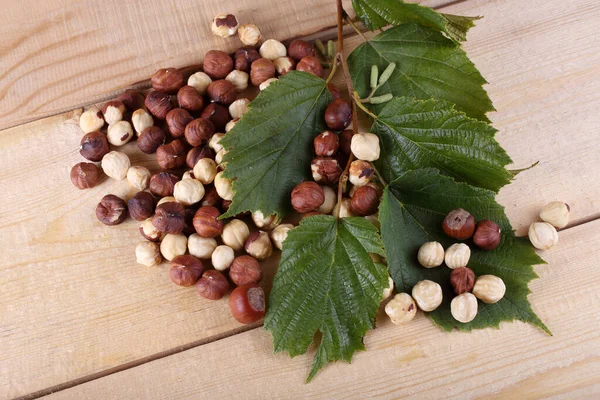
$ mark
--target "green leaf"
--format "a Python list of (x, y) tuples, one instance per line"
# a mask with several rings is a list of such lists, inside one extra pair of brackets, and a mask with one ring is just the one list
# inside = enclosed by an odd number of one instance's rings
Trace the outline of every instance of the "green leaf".
[(510, 158), (494, 138), (496, 130), (486, 123), (467, 117), (464, 113), (456, 111), (451, 103), (440, 100), (421, 101), (407, 98), (394, 98), (381, 110), (371, 130), (379, 136), (381, 143), (381, 153), (377, 166), (384, 179), (389, 182), (407, 170), (432, 167), (458, 180), (496, 191), (509, 182), (513, 175), (505, 169), (506, 165), (512, 162)]
[(407, 3), (401, 0), (353, 0), (352, 4), (357, 15), (366, 27), (372, 31), (383, 27), (387, 25), (398, 25), (409, 22), (414, 22), (434, 29), (445, 33), (452, 39), (458, 41), (465, 41), (468, 30), (474, 26), (474, 21), (481, 17), (467, 17), (444, 14), (440, 14), (428, 7), (421, 6), (417, 4)]
[(287, 351), (292, 357), (305, 353), (317, 331), (321, 332), (322, 338), (307, 381), (311, 379), (328, 361), (341, 360), (350, 362), (355, 351), (364, 349), (363, 337), (368, 330), (374, 327), (374, 318), (380, 303), (383, 289), (387, 286), (387, 268), (372, 261), (368, 253), (383, 255), (383, 244), (375, 227), (365, 219), (356, 217), (339, 219), (330, 216), (314, 216), (302, 220), (300, 226), (290, 231), (285, 242), (278, 271), (274, 279), (264, 327), (273, 333), (274, 352)]
[[(400, 176), (385, 189), (379, 212), (382, 238), (385, 245), (389, 269), (398, 291), (410, 293), (413, 286), (420, 280), (427, 279), (438, 282), (443, 287), (444, 301), (440, 307), (427, 315), (443, 329), (449, 331), (455, 328), (465, 331), (488, 327), (499, 327), (500, 322), (518, 320), (531, 323), (550, 334), (548, 329), (533, 311), (526, 297), (530, 293), (528, 282), (537, 277), (531, 265), (545, 263), (524, 240), (515, 237), (502, 206), (495, 202), (493, 192), (456, 182), (433, 169), (411, 170)], [(477, 317), (470, 323), (462, 324), (455, 321), (450, 312), (450, 302), (454, 295), (449, 284), (450, 269), (444, 266), (430, 269), (421, 267), (417, 260), (418, 249), (425, 241), (439, 241), (445, 247), (455, 242), (443, 233), (441, 225), (446, 213), (457, 208), (465, 208), (478, 220), (490, 218), (502, 228), (502, 243), (493, 251), (482, 251), (471, 245), (472, 253), (468, 267), (477, 275), (492, 274), (503, 279), (507, 290), (504, 298), (494, 305), (480, 302)]]
[[(385, 31), (357, 47), (348, 58), (348, 62), (354, 86), (362, 98), (369, 96), (370, 72), (372, 65), (377, 65), (381, 70), (394, 61), (398, 66), (386, 84), (379, 89), (377, 95), (391, 93), (396, 97), (411, 97), (424, 100), (434, 98), (446, 100), (456, 105), (457, 109), (476, 119), (487, 121), (486, 113), (494, 110), (492, 103), (482, 85), (487, 83), (459, 45), (444, 36), (436, 30), (413, 23), (407, 23)], [(381, 110), (381, 106), (374, 106), (375, 111)]]
[(323, 79), (304, 72), (292, 71), (273, 83), (265, 90), (261, 91), (257, 98), (251, 102), (250, 109), (220, 142), (228, 151), (224, 158), (227, 165), (224, 175), (231, 179), (237, 178), (233, 183), (234, 195), (232, 203), (223, 217), (230, 217), (246, 211), (262, 211), (264, 215), (276, 214), (283, 216), (292, 211), (289, 199), (290, 192), (296, 184), (311, 177), (309, 164), (312, 158), (311, 146), (314, 138), (317, 134), (326, 129), (323, 116), (326, 107), (331, 100), (331, 96)]

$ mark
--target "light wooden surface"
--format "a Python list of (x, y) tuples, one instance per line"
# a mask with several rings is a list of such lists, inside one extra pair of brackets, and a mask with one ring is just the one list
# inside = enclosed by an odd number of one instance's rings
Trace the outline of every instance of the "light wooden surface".
[[(139, 238), (134, 222), (111, 228), (97, 223), (92, 210), (105, 193), (132, 193), (125, 182), (106, 181), (93, 190), (79, 191), (70, 186), (68, 171), (80, 158), (77, 147), (81, 136), (77, 125), (79, 109), (0, 132), (0, 187), (4, 188), (0, 210), (0, 366), (0, 399), (65, 388), (95, 378), (99, 379), (56, 394), (68, 398), (133, 398), (146, 389), (161, 398), (212, 396), (226, 390), (237, 373), (249, 381), (251, 390), (228, 393), (250, 398), (273, 386), (273, 376), (296, 397), (317, 393), (331, 397), (352, 397), (362, 382), (372, 382), (364, 396), (394, 397), (413, 393), (430, 398), (449, 393), (460, 398), (494, 394), (511, 398), (559, 395), (585, 397), (599, 392), (598, 338), (592, 328), (598, 326), (600, 292), (593, 262), (599, 257), (585, 251), (580, 240), (598, 240), (600, 224), (591, 222), (562, 232), (558, 250), (548, 253), (549, 265), (537, 269), (542, 279), (533, 282), (532, 305), (556, 336), (549, 338), (522, 323), (504, 324), (501, 331), (487, 330), (470, 334), (444, 335), (423, 318), (404, 329), (395, 329), (384, 322), (366, 338), (369, 352), (358, 355), (352, 366), (331, 365), (309, 385), (302, 384), (311, 356), (290, 360), (285, 356), (271, 356), (270, 335), (259, 328), (248, 332), (230, 317), (226, 301), (210, 302), (198, 298), (192, 289), (178, 288), (168, 280), (166, 265), (152, 269), (136, 265), (133, 250)], [(499, 199), (520, 234), (545, 202), (559, 198), (572, 204), (573, 226), (600, 217), (600, 143), (598, 136), (600, 97), (600, 44), (594, 40), (600, 8), (593, 0), (558, 1), (470, 0), (444, 8), (444, 12), (486, 15), (470, 35), (466, 50), (492, 85), (487, 86), (499, 112), (491, 116), (500, 132), (498, 138), (520, 169), (540, 159), (540, 166), (520, 174), (515, 182), (502, 190)], [(146, 42), (127, 42), (119, 51), (144, 61), (136, 66), (123, 62), (76, 77), (47, 57), (48, 66), (10, 79), (0, 73), (0, 127), (108, 97), (117, 89), (148, 77), (157, 66), (197, 64), (212, 41), (195, 41), (214, 12), (210, 1), (204, 10), (186, 10), (192, 2), (153, 4), (147, 15), (163, 14), (164, 27), (146, 33), (160, 44), (159, 49), (144, 53)], [(108, 36), (117, 41), (140, 28), (118, 23), (119, 28), (107, 35), (105, 16), (85, 16), (87, 2), (49, 1), (35, 7), (49, 7), (44, 14), (32, 8), (23, 27), (28, 28), (57, 15), (61, 23), (46, 24), (52, 34), (16, 41), (17, 22), (0, 39), (0, 52), (16, 43), (20, 44), (0, 59), (0, 71), (17, 73), (11, 62), (34, 70), (38, 58), (52, 55), (19, 46), (62, 41), (56, 56), (75, 61), (85, 46), (74, 33), (79, 25), (92, 32), (89, 42)], [(326, 0), (289, 3), (298, 23), (271, 28), (272, 36), (282, 39), (332, 26), (334, 9)], [(24, 21), (18, 10), (28, 6), (28, 1), (6, 4), (11, 21)], [(30, 110), (71, 87), (60, 106)], [(21, 93), (34, 93), (24, 108), (6, 116), (5, 109), (19, 101)], [(188, 371), (214, 377), (189, 386), (182, 383)], [(155, 167), (129, 144), (133, 163)], [(117, 52), (109, 46), (98, 59), (104, 62)], [(12, 83), (27, 90), (1, 92)], [(348, 51), (359, 43), (356, 36), (346, 42)], [(178, 13), (164, 11), (186, 9), (183, 26)], [(457, 361), (455, 356), (467, 347), (469, 356)], [(72, 89), (77, 80), (87, 82), (83, 89)], [(265, 16), (254, 11), (251, 18), (261, 22)], [(90, 68), (92, 58), (83, 57), (80, 62)], [(136, 392), (116, 392), (115, 384)], [(125, 18), (125, 12), (113, 13), (114, 18)], [(488, 365), (491, 353), (500, 359)], [(106, 78), (94, 83), (93, 73)], [(222, 369), (205, 370), (218, 362)], [(174, 52), (168, 43), (181, 43)], [(427, 373), (438, 369), (442, 378)], [(172, 391), (156, 389), (163, 384)], [(239, 365), (240, 354), (248, 355)]]

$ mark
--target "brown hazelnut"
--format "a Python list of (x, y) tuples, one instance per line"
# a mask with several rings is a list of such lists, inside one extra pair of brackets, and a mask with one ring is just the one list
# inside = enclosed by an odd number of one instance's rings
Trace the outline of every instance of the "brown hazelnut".
[(202, 118), (197, 118), (189, 123), (186, 127), (184, 133), (186, 141), (192, 146), (203, 146), (207, 144), (215, 132), (215, 126), (210, 120)]
[(204, 99), (200, 93), (192, 86), (184, 86), (179, 89), (177, 96), (177, 100), (180, 107), (193, 112), (202, 110), (204, 106)]
[(194, 119), (186, 109), (182, 108), (175, 108), (167, 113), (166, 118), (166, 123), (169, 131), (173, 137), (178, 138), (184, 135), (185, 127)]
[(259, 262), (253, 257), (248, 255), (244, 255), (235, 258), (230, 267), (229, 275), (233, 283), (239, 286), (251, 283), (259, 283), (263, 275)]
[(331, 95), (334, 100), (341, 98), (341, 93), (338, 87), (332, 83), (328, 83), (327, 86), (329, 91)]
[(352, 119), (352, 108), (351, 103), (344, 99), (336, 99), (331, 102), (326, 109), (324, 118), (327, 125), (330, 129), (338, 131), (345, 129), (350, 123)]
[(315, 211), (311, 211), (313, 212), (310, 212), (302, 214), (301, 220), (308, 217), (320, 215), (325, 215), (321, 212)]
[(232, 202), (231, 200), (222, 200), (221, 205), (221, 210), (223, 213), (227, 212), (228, 209)]
[(256, 60), (251, 64), (250, 75), (251, 81), (254, 86), (258, 86), (265, 81), (270, 78), (274, 77), (276, 71), (272, 61), (268, 59), (264, 58), (260, 58)]
[(110, 125), (123, 119), (123, 114), (126, 112), (124, 104), (118, 100), (114, 100), (108, 102), (104, 104), (101, 110), (103, 114), (105, 122)]
[(197, 282), (196, 286), (198, 294), (203, 297), (210, 300), (217, 300), (222, 298), (229, 290), (229, 283), (226, 277), (220, 272), (216, 270), (206, 270), (201, 279)]
[(185, 216), (184, 214), (185, 222), (185, 226), (183, 232), (183, 234), (189, 237), (191, 235), (196, 233), (193, 224), (193, 218), (199, 206), (197, 205), (193, 205), (191, 206), (185, 207)]
[(299, 61), (303, 58), (307, 56), (316, 56), (315, 51), (313, 46), (309, 43), (303, 40), (297, 39), (290, 43), (288, 49), (288, 53), (291, 58), (297, 61)]
[(255, 284), (249, 284), (240, 286), (233, 290), (229, 298), (229, 306), (233, 317), (239, 322), (244, 324), (248, 324), (256, 322), (264, 317), (266, 308), (265, 301), (265, 295), (263, 289), (259, 286)]
[(244, 247), (247, 253), (252, 256), (259, 260), (264, 260), (271, 256), (273, 250), (271, 241), (268, 233), (264, 231), (255, 231), (247, 238), (245, 242)]
[(143, 152), (147, 154), (151, 154), (155, 152), (160, 146), (164, 144), (166, 139), (166, 135), (162, 129), (156, 126), (152, 126), (144, 129), (141, 133), (137, 140), (138, 148)]
[(500, 244), (501, 240), (501, 230), (499, 226), (490, 220), (480, 220), (477, 224), (473, 238), (474, 243), (480, 248), (484, 250), (493, 250)]
[(144, 191), (140, 191), (132, 198), (128, 202), (129, 216), (133, 219), (137, 221), (143, 221), (151, 217), (154, 213), (155, 204), (155, 200), (153, 196), (149, 193)]
[(332, 184), (337, 183), (342, 173), (342, 171), (336, 159), (328, 157), (317, 157), (311, 161), (311, 168), (313, 179), (317, 182), (325, 184)]
[(97, 162), (101, 161), (104, 156), (109, 152), (109, 145), (107, 137), (102, 133), (98, 131), (93, 131), (83, 136), (81, 142), (80, 149), (80, 153), (86, 160)]
[(134, 89), (128, 89), (124, 92), (118, 96), (117, 100), (121, 101), (128, 110), (133, 111), (144, 108), (144, 104), (145, 98), (143, 94), (138, 91)]
[(475, 230), (475, 218), (470, 213), (463, 209), (459, 208), (452, 211), (444, 218), (442, 225), (443, 231), (450, 237), (460, 240), (465, 240), (471, 238)]
[(153, 175), (150, 179), (150, 183), (149, 188), (152, 194), (159, 197), (173, 196), (174, 186), (180, 179), (176, 176), (168, 172), (160, 172)]
[(145, 105), (149, 112), (155, 117), (161, 120), (165, 119), (168, 112), (174, 108), (170, 98), (169, 94), (163, 92), (157, 91), (153, 91), (148, 94), (145, 100)]
[(151, 82), (153, 89), (157, 91), (162, 92), (173, 94), (177, 92), (184, 84), (184, 80), (183, 73), (176, 68), (165, 68), (157, 70), (151, 77)]
[(171, 260), (169, 275), (173, 283), (182, 286), (192, 286), (196, 284), (202, 275), (204, 267), (201, 261), (192, 255), (179, 255)]
[(313, 56), (305, 56), (298, 62), (296, 66), (296, 70), (306, 72), (314, 75), (318, 77), (322, 77), (323, 73), (323, 68), (319, 59)]
[(182, 232), (185, 227), (185, 208), (181, 203), (175, 202), (167, 202), (159, 205), (156, 209), (155, 214), (152, 218), (153, 225), (161, 232), (173, 234), (178, 234)]
[(218, 208), (220, 208), (222, 199), (219, 197), (215, 187), (213, 185), (205, 187), (205, 194), (201, 202), (201, 206), (212, 206)]
[(283, 76), (292, 70), (294, 70), (296, 63), (291, 57), (283, 57), (277, 58), (274, 62), (273, 60), (273, 64), (279, 76)]
[(365, 216), (373, 214), (377, 211), (378, 206), (379, 202), (379, 194), (377, 190), (370, 185), (366, 185), (357, 188), (351, 198), (351, 203), (350, 207), (352, 212), (357, 215), (361, 216)]
[(235, 69), (240, 71), (249, 72), (252, 63), (256, 60), (260, 58), (258, 51), (253, 47), (247, 46), (248, 47), (243, 47), (237, 50), (234, 55), (235, 61)]
[(202, 237), (209, 238), (213, 238), (221, 234), (223, 230), (223, 221), (219, 220), (218, 218), (221, 214), (218, 208), (211, 206), (201, 206), (196, 212), (193, 218), (193, 225), (197, 233)]
[(326, 130), (315, 137), (314, 142), (314, 147), (316, 156), (331, 157), (337, 152), (339, 144), (339, 140), (338, 136), (334, 133)]
[(294, 209), (301, 213), (307, 213), (315, 210), (323, 204), (325, 200), (323, 190), (316, 182), (306, 181), (299, 184), (292, 190), (291, 197), (291, 202)]
[(226, 53), (222, 51), (216, 50), (209, 50), (205, 55), (203, 66), (204, 72), (208, 75), (213, 79), (224, 79), (233, 69), (233, 61), (231, 57)]
[(182, 141), (177, 139), (167, 144), (165, 144), (159, 147), (156, 152), (156, 156), (157, 162), (161, 168), (166, 169), (177, 169), (183, 167), (185, 164), (185, 158), (187, 149)]
[(72, 167), (70, 174), (70, 178), (74, 186), (80, 189), (85, 189), (95, 187), (98, 181), (100, 172), (98, 168), (94, 163), (81, 162)]
[(466, 267), (461, 267), (452, 270), (450, 277), (450, 282), (457, 296), (458, 295), (468, 292), (471, 292), (474, 286), (475, 282), (475, 274), (470, 268)]
[(117, 225), (123, 222), (127, 217), (127, 205), (124, 200), (112, 194), (108, 194), (103, 197), (96, 208), (96, 216), (99, 221), (106, 225), (112, 226), (113, 225)]
[(340, 144), (339, 149), (342, 154), (349, 155), (351, 154), (351, 143), (353, 135), (353, 131), (351, 130), (343, 130), (339, 135), (339, 140)]
[(220, 104), (215, 103), (211, 103), (202, 111), (201, 118), (206, 119), (210, 121), (214, 124), (215, 129), (220, 132), (224, 131), (227, 124), (231, 119), (228, 108)]
[(219, 80), (216, 80), (208, 85), (207, 92), (211, 100), (217, 103), (228, 105), (234, 102), (237, 96), (237, 92), (234, 85), (230, 81), (223, 79)]
[(196, 164), (200, 159), (205, 158), (209, 158), (214, 160), (216, 154), (213, 149), (206, 145), (204, 146), (193, 147), (188, 153), (186, 157), (186, 164), (189, 168), (193, 169)]

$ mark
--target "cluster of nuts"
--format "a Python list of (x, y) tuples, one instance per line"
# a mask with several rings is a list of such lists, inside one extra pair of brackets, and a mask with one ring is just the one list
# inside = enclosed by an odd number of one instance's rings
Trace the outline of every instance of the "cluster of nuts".
[(558, 234), (557, 229), (562, 229), (568, 225), (570, 216), (570, 206), (563, 202), (557, 201), (553, 201), (544, 206), (539, 214), (540, 218), (543, 222), (535, 222), (530, 225), (528, 233), (530, 241), (535, 248), (542, 250), (547, 250), (555, 246), (558, 242)]

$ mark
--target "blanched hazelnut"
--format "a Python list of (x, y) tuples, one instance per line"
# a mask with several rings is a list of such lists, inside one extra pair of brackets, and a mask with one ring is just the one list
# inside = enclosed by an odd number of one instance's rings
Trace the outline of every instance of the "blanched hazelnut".
[(149, 112), (155, 117), (161, 120), (165, 119), (167, 114), (170, 110), (174, 108), (170, 98), (170, 95), (164, 92), (155, 91), (148, 94), (145, 100), (145, 105)]
[(118, 180), (122, 180), (126, 178), (129, 169), (131, 165), (129, 157), (124, 153), (116, 151), (111, 151), (105, 155), (102, 159), (101, 165), (103, 170), (106, 175), (114, 179)]
[(391, 295), (393, 293), (394, 287), (394, 282), (390, 275), (389, 277), (388, 275), (388, 286), (385, 288), (384, 289), (382, 295), (382, 301), (388, 299)]
[(323, 204), (325, 200), (324, 194), (322, 188), (316, 182), (306, 181), (297, 185), (291, 192), (291, 203), (294, 209), (299, 212), (302, 213), (310, 212), (315, 210)]
[(154, 121), (152, 115), (144, 109), (138, 109), (133, 112), (132, 117), (132, 123), (136, 133), (138, 138), (145, 129), (154, 125)]
[(97, 166), (93, 163), (81, 162), (72, 167), (70, 174), (70, 178), (73, 185), (79, 189), (85, 189), (94, 187), (98, 183), (100, 172)]
[(273, 250), (272, 247), (271, 241), (267, 232), (261, 231), (254, 231), (248, 238), (245, 242), (244, 246), (247, 253), (255, 258), (259, 260), (263, 260), (271, 256)]
[(201, 118), (206, 119), (210, 121), (214, 124), (216, 131), (223, 131), (226, 125), (231, 119), (229, 115), (228, 108), (220, 104), (215, 103), (211, 103), (202, 111)]
[(149, 187), (149, 183), (151, 175), (150, 171), (147, 168), (139, 166), (133, 166), (129, 168), (127, 174), (127, 178), (130, 184), (135, 188), (141, 191), (146, 189)]
[(506, 291), (505, 285), (502, 279), (493, 275), (481, 275), (475, 282), (473, 289), (473, 294), (479, 299), (488, 304), (492, 304), (496, 303), (502, 299)]
[(558, 242), (558, 234), (555, 227), (549, 223), (545, 222), (535, 222), (530, 225), (528, 235), (532, 245), (538, 249), (543, 250), (547, 250), (555, 246)]
[(90, 161), (96, 162), (101, 161), (104, 156), (109, 152), (109, 146), (107, 138), (104, 134), (98, 131), (94, 131), (89, 133), (88, 133), (82, 137), (80, 148), (80, 154), (85, 158)]
[(157, 207), (161, 205), (162, 204), (170, 202), (177, 202), (177, 201), (174, 196), (164, 196), (166, 197), (162, 197), (156, 204)]
[(337, 131), (343, 130), (349, 125), (352, 120), (352, 107), (349, 101), (340, 98), (332, 101), (327, 107), (324, 115), (325, 121), (329, 129)]
[(203, 66), (204, 71), (210, 78), (215, 79), (222, 79), (226, 77), (233, 69), (233, 61), (231, 57), (226, 53), (222, 51), (216, 50), (209, 50), (205, 55)]
[(209, 270), (204, 272), (201, 279), (196, 284), (197, 291), (199, 295), (210, 300), (217, 300), (222, 298), (226, 294), (229, 289), (229, 283), (226, 277), (220, 272), (216, 270)]
[(328, 186), (322, 185), (321, 188), (323, 191), (324, 197), (324, 201), (322, 205), (318, 207), (316, 211), (325, 214), (330, 214), (334, 209), (337, 202), (337, 194), (332, 188)]
[(208, 143), (208, 146), (212, 149), (213, 149), (215, 153), (218, 153), (224, 147), (218, 142), (226, 135), (223, 133), (215, 133), (211, 138)]
[(296, 70), (306, 72), (314, 75), (318, 77), (323, 77), (323, 68), (319, 59), (313, 56), (305, 56), (298, 62), (296, 66)]
[(473, 294), (469, 293), (463, 293), (454, 298), (451, 302), (451, 313), (454, 319), (462, 323), (467, 323), (472, 321), (476, 317), (478, 309), (477, 298)]
[(217, 208), (212, 206), (201, 206), (195, 213), (193, 219), (193, 225), (197, 233), (202, 237), (209, 238), (213, 238), (219, 235), (223, 232), (223, 221), (219, 220), (218, 218), (221, 214)]
[(227, 245), (236, 251), (241, 250), (244, 246), (246, 240), (250, 234), (248, 226), (242, 221), (238, 219), (232, 219), (229, 223), (225, 224), (221, 235), (222, 237), (223, 243)]
[(193, 87), (197, 90), (199, 94), (204, 95), (208, 87), (212, 80), (206, 73), (202, 72), (196, 72), (189, 77), (187, 84)]
[(257, 211), (252, 214), (252, 219), (257, 228), (269, 231), (275, 228), (281, 221), (280, 217), (279, 219), (276, 214), (265, 216), (261, 211)]
[(213, 253), (217, 247), (217, 241), (213, 238), (204, 238), (196, 233), (193, 234), (188, 237), (188, 249), (190, 254), (201, 259), (210, 259)]
[(337, 183), (342, 173), (342, 171), (337, 160), (333, 158), (329, 157), (317, 157), (311, 161), (311, 168), (313, 179), (317, 182), (325, 184), (333, 184)]
[(162, 257), (160, 251), (159, 245), (155, 243), (147, 241), (137, 243), (135, 250), (136, 256), (136, 262), (143, 265), (148, 266), (154, 266), (160, 264), (162, 261)]
[(432, 241), (424, 243), (419, 249), (418, 254), (418, 260), (421, 265), (426, 268), (432, 268), (440, 266), (444, 261), (444, 250), (442, 246), (439, 242)]
[(563, 202), (559, 201), (553, 201), (544, 206), (540, 213), (540, 218), (545, 222), (549, 223), (558, 229), (563, 228), (568, 225), (570, 216), (570, 209), (569, 205)]
[(200, 278), (204, 269), (202, 262), (192, 255), (181, 255), (174, 257), (171, 261), (169, 274), (173, 283), (185, 287), (194, 285)]
[(212, 183), (217, 173), (217, 166), (216, 162), (209, 158), (203, 158), (198, 161), (194, 167), (193, 172), (194, 177), (200, 182), (205, 185)]
[(201, 200), (204, 195), (205, 191), (203, 186), (201, 182), (195, 179), (188, 179), (179, 181), (175, 185), (173, 194), (177, 201), (187, 206), (197, 203)]
[(122, 120), (124, 114), (126, 110), (124, 104), (120, 101), (114, 100), (108, 102), (103, 105), (102, 110), (103, 116), (106, 123), (110, 125)]
[(130, 123), (126, 121), (118, 121), (108, 127), (107, 134), (107, 138), (110, 144), (117, 146), (121, 146), (128, 142), (133, 136), (133, 129)]
[(278, 75), (283, 76), (292, 70), (293, 70), (296, 64), (294, 60), (290, 57), (280, 57), (273, 61), (274, 65)]
[(269, 87), (271, 83), (275, 82), (279, 79), (275, 78), (270, 78), (266, 80), (259, 85), (259, 89), (260, 91), (264, 90), (268, 87)]
[(185, 171), (181, 179), (181, 180), (190, 179), (196, 179), (193, 173), (193, 170), (189, 170)]
[(127, 205), (124, 200), (112, 194), (108, 194), (103, 197), (96, 208), (96, 216), (99, 221), (106, 225), (112, 226), (113, 225), (117, 225), (123, 222), (127, 217)]
[(176, 256), (185, 254), (187, 247), (187, 239), (185, 235), (181, 234), (166, 234), (160, 245), (160, 251), (164, 258), (170, 261), (174, 259)]
[(225, 105), (228, 105), (234, 102), (237, 96), (237, 92), (232, 82), (225, 79), (221, 79), (212, 82), (208, 87), (207, 92), (210, 98), (213, 102), (218, 103)]
[(137, 90), (133, 89), (127, 89), (117, 97), (117, 100), (121, 101), (124, 105), (129, 111), (140, 109), (144, 107), (144, 102), (145, 98), (144, 95)]
[(351, 144), (351, 150), (357, 159), (367, 161), (374, 161), (378, 159), (380, 155), (380, 149), (379, 140), (378, 136), (372, 133), (358, 133), (352, 137)]
[(184, 80), (183, 73), (176, 68), (170, 67), (168, 68), (163, 68), (158, 70), (153, 74), (151, 78), (151, 82), (153, 89), (157, 91), (162, 92), (173, 94), (177, 92), (184, 84)]
[(374, 169), (371, 163), (361, 160), (355, 160), (350, 164), (349, 173), (349, 179), (350, 183), (356, 187), (367, 185), (370, 181), (374, 173)]
[(287, 237), (289, 231), (295, 227), (291, 224), (282, 224), (273, 229), (270, 235), (274, 245), (280, 250), (282, 250), (283, 243)]
[(225, 245), (221, 245), (216, 247), (211, 257), (212, 264), (215, 269), (219, 271), (224, 271), (228, 269), (231, 265), (235, 257), (234, 250), (230, 247)]
[(223, 169), (224, 169), (226, 165), (227, 164), (223, 162), (224, 158), (224, 156), (229, 152), (225, 149), (223, 148), (216, 154), (215, 159), (215, 161), (220, 168)]
[(330, 131), (326, 130), (316, 136), (313, 142), (316, 155), (320, 157), (330, 157), (337, 153), (339, 142), (338, 136), (334, 133)]
[(239, 286), (252, 283), (258, 283), (262, 278), (262, 270), (257, 260), (253, 257), (247, 255), (243, 255), (234, 259), (230, 267), (229, 276), (234, 283)]
[(167, 113), (165, 120), (169, 131), (174, 138), (178, 138), (184, 135), (185, 129), (188, 124), (194, 119), (188, 111), (182, 108), (175, 108)]
[(156, 159), (159, 166), (164, 169), (177, 169), (183, 167), (185, 164), (186, 148), (182, 141), (177, 139), (169, 143), (158, 147), (156, 151)]
[(351, 210), (355, 215), (364, 216), (370, 215), (376, 212), (379, 204), (379, 194), (377, 190), (373, 186), (369, 185), (365, 185), (357, 188), (354, 192), (351, 198)]
[(339, 213), (339, 218), (341, 218), (352, 217), (356, 215), (352, 212), (351, 203), (351, 199), (345, 198), (343, 198), (341, 202), (342, 203), (337, 203), (332, 212), (333, 215), (338, 215), (338, 211)]
[(186, 165), (191, 169), (193, 169), (197, 162), (203, 158), (207, 158), (214, 159), (215, 155), (215, 151), (207, 146), (197, 147), (193, 147), (188, 153), (186, 157)]
[(151, 193), (160, 197), (173, 196), (174, 185), (179, 181), (179, 178), (173, 174), (166, 172), (160, 172), (151, 176), (149, 188)]
[(182, 232), (185, 227), (185, 209), (183, 205), (177, 202), (168, 202), (158, 205), (156, 208), (155, 214), (152, 218), (152, 222), (156, 228), (162, 232), (172, 234), (178, 234)]
[(307, 56), (316, 56), (315, 51), (313, 46), (309, 43), (305, 41), (300, 39), (296, 39), (290, 43), (288, 50), (289, 56), (293, 59), (298, 61)]
[(248, 110), (248, 106), (250, 102), (247, 98), (244, 98), (236, 100), (234, 102), (230, 104), (229, 108), (229, 112), (233, 119), (240, 119)]
[(244, 45), (249, 46), (255, 46), (261, 40), (262, 36), (261, 32), (258, 27), (254, 24), (244, 24), (239, 26), (237, 31), (239, 39)]
[(209, 120), (202, 118), (197, 118), (192, 121), (186, 126), (184, 135), (188, 143), (192, 146), (202, 146), (206, 145), (212, 136), (215, 132), (215, 125)]
[(141, 223), (139, 227), (140, 234), (147, 240), (153, 242), (157, 242), (161, 241), (164, 234), (156, 228), (152, 222), (152, 218), (148, 218)]
[(405, 293), (396, 294), (393, 299), (388, 302), (385, 307), (385, 311), (393, 324), (400, 325), (409, 322), (415, 317), (417, 309), (415, 302), (409, 294)]
[(274, 78), (276, 70), (271, 60), (265, 58), (260, 58), (251, 63), (250, 76), (251, 81), (254, 86), (258, 86), (265, 81), (270, 78)]
[(214, 179), (214, 186), (217, 192), (222, 199), (227, 200), (232, 200), (234, 195), (233, 188), (231, 180), (223, 176), (224, 171), (219, 171), (216, 175)]
[(421, 310), (425, 312), (430, 312), (436, 309), (442, 303), (443, 297), (441, 286), (437, 283), (430, 280), (421, 280), (412, 288), (412, 296)]
[(233, 129), (233, 128), (236, 124), (239, 121), (234, 119), (228, 122), (225, 127), (225, 133), (226, 133)]
[(131, 218), (137, 221), (143, 221), (151, 217), (154, 213), (155, 205), (155, 201), (153, 196), (149, 192), (141, 191), (135, 194), (128, 202), (128, 206), (129, 214)]
[(236, 50), (234, 55), (235, 63), (235, 69), (241, 71), (248, 72), (250, 71), (250, 67), (253, 62), (261, 57), (257, 50), (251, 46), (247, 46)]
[(180, 107), (189, 111), (195, 112), (203, 109), (204, 105), (204, 100), (201, 94), (192, 86), (188, 85), (181, 87), (177, 93), (177, 101)]
[(92, 107), (81, 114), (79, 122), (80, 127), (86, 134), (91, 132), (100, 130), (104, 125), (105, 121), (101, 112), (97, 107)]
[(150, 154), (155, 153), (158, 148), (165, 143), (166, 135), (164, 131), (160, 128), (155, 126), (151, 126), (143, 130), (138, 138), (137, 143), (140, 150), (146, 154)]
[(238, 70), (233, 70), (226, 76), (225, 80), (231, 82), (237, 92), (244, 91), (248, 86), (249, 75), (246, 72)]
[(213, 20), (211, 27), (212, 33), (217, 36), (224, 38), (228, 38), (236, 33), (238, 29), (238, 22), (236, 17), (232, 14), (221, 13), (216, 16)]
[(259, 53), (262, 57), (267, 59), (273, 61), (280, 57), (286, 57), (287, 53), (286, 47), (280, 42), (274, 39), (268, 39), (261, 45), (259, 49)]
[(471, 251), (468, 245), (461, 243), (455, 243), (448, 248), (445, 253), (445, 263), (450, 269), (454, 269), (463, 267), (467, 266), (470, 259)]

